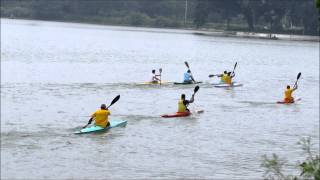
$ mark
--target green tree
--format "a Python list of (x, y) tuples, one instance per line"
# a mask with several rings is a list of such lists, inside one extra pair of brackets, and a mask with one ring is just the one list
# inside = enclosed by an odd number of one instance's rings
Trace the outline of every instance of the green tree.
[(196, 26), (196, 28), (198, 28), (202, 26), (207, 22), (208, 14), (208, 0), (198, 0), (196, 4), (195, 11), (194, 23)]
[(279, 158), (276, 154), (272, 154), (272, 157), (270, 158), (265, 155), (262, 156), (262, 162), (261, 167), (265, 168), (265, 172), (264, 177), (267, 179), (292, 179), (296, 180), (301, 179), (309, 179), (320, 180), (320, 159), (319, 154), (315, 154), (311, 149), (312, 148), (311, 139), (310, 137), (306, 138), (302, 138), (298, 143), (306, 156), (306, 159), (301, 163), (298, 166), (301, 172), (299, 176), (299, 177), (292, 175), (285, 175), (283, 171), (287, 163), (285, 160)]

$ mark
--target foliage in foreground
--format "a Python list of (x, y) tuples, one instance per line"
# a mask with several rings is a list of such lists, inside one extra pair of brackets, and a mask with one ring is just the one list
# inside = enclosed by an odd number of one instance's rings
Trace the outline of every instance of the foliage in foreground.
[(266, 169), (265, 170), (264, 178), (269, 179), (291, 179), (295, 180), (302, 179), (311, 179), (320, 180), (320, 159), (319, 154), (315, 155), (311, 150), (313, 144), (311, 144), (311, 138), (309, 137), (307, 138), (303, 138), (297, 143), (300, 145), (306, 156), (306, 158), (303, 162), (296, 166), (300, 167), (299, 168), (301, 172), (299, 176), (289, 175), (285, 175), (283, 171), (284, 171), (284, 167), (286, 163), (286, 161), (282, 159), (279, 158), (276, 154), (272, 154), (272, 157), (267, 157), (267, 155), (263, 155), (263, 160), (261, 166)]

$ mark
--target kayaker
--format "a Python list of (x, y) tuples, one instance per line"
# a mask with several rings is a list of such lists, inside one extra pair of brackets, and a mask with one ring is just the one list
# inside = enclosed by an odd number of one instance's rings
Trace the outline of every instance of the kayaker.
[(190, 70), (189, 70), (185, 73), (184, 74), (184, 79), (183, 83), (190, 83), (195, 82), (195, 81), (192, 75)]
[(185, 94), (183, 94), (182, 93), (181, 98), (178, 103), (178, 111), (179, 113), (184, 112), (189, 112), (189, 109), (187, 108), (189, 104), (194, 102), (194, 93), (192, 96), (190, 100), (186, 100), (185, 98)]
[(228, 72), (226, 77), (225, 78), (225, 83), (231, 85), (232, 83), (232, 78), (236, 75), (234, 73)]
[(226, 70), (222, 73), (224, 74), (219, 74), (215, 76), (220, 77), (220, 83), (226, 83), (226, 78), (228, 74)]
[(157, 75), (155, 70), (153, 68), (152, 72), (152, 76), (151, 74), (152, 78), (151, 81), (152, 83), (156, 83), (160, 82), (160, 79), (158, 78), (160, 75), (161, 74)]
[(294, 102), (294, 98), (292, 96), (293, 91), (294, 91), (298, 88), (296, 83), (292, 89), (289, 84), (288, 86), (287, 84), (287, 87), (284, 93), (285, 96), (284, 101), (284, 102), (288, 103), (292, 103)]
[(94, 118), (95, 122), (95, 125), (100, 126), (104, 128), (110, 126), (110, 122), (108, 120), (108, 116), (110, 115), (110, 111), (107, 109), (105, 104), (102, 104), (99, 110), (95, 111), (91, 116), (87, 125), (82, 128), (84, 128), (90, 124), (91, 124)]

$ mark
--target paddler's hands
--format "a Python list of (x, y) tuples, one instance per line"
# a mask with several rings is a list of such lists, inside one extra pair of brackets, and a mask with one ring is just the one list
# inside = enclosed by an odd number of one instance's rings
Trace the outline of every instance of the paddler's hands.
[(87, 125), (84, 126), (83, 129), (87, 127), (89, 125), (90, 125), (93, 119), (92, 117), (91, 117), (88, 122)]

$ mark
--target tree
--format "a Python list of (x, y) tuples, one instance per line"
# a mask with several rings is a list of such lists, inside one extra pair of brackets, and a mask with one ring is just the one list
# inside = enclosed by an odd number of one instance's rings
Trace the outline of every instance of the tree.
[(194, 23), (196, 26), (196, 28), (198, 28), (202, 26), (207, 22), (208, 14), (208, 0), (199, 0), (196, 2), (195, 13)]
[(225, 19), (226, 23), (226, 29), (230, 29), (230, 22), (231, 18), (235, 16), (239, 13), (240, 13), (240, 5), (238, 0), (215, 0), (213, 1), (209, 1), (209, 6), (210, 12), (214, 12), (213, 11), (220, 13), (218, 14), (221, 14), (221, 17)]

